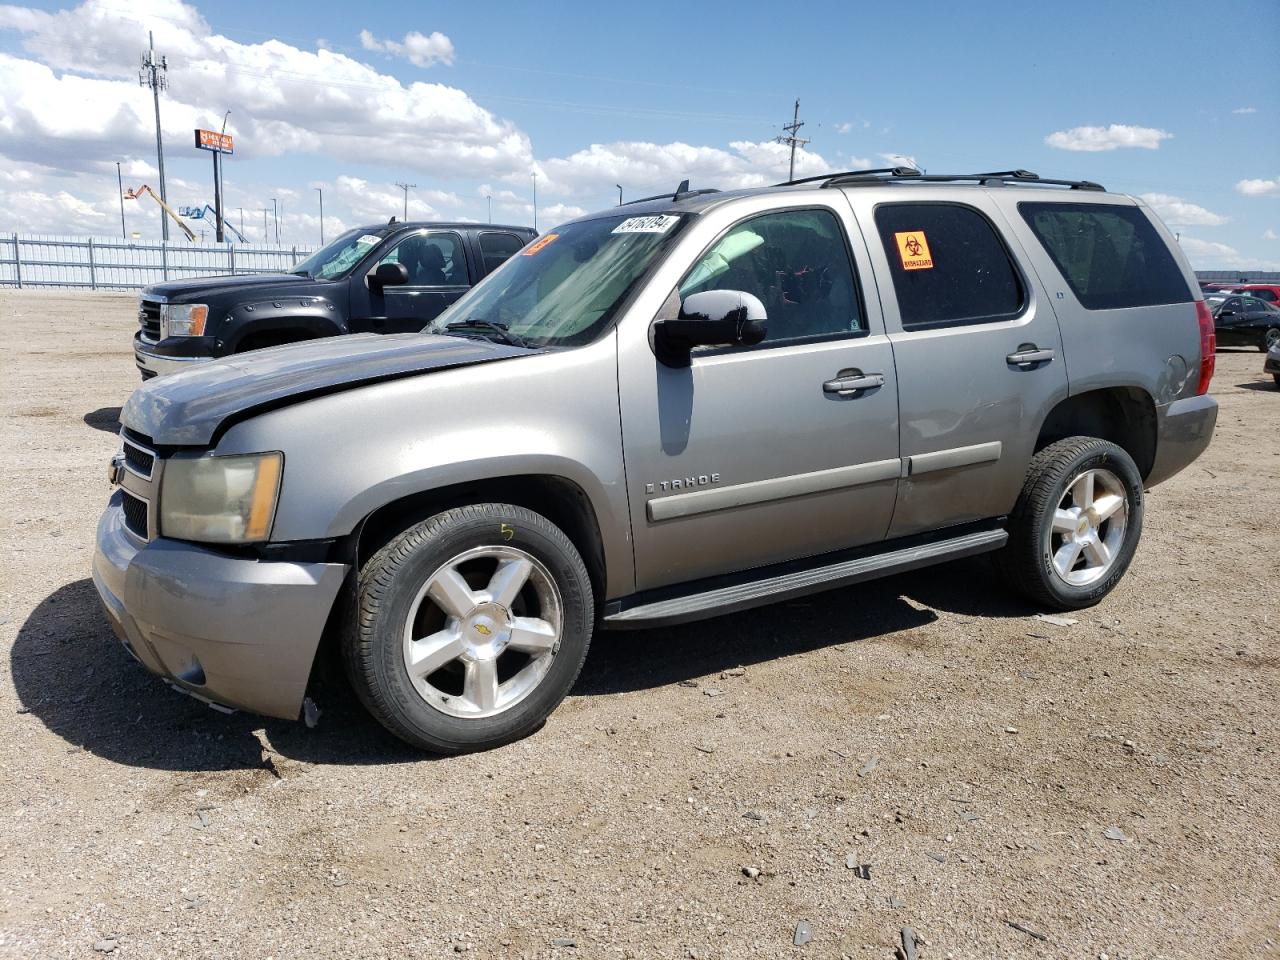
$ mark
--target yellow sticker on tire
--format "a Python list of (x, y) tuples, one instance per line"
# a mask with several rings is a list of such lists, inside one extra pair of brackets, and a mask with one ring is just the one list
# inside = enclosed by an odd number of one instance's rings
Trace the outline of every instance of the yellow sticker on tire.
[(894, 234), (903, 270), (932, 269), (934, 265), (926, 236), (923, 231), (908, 231)]

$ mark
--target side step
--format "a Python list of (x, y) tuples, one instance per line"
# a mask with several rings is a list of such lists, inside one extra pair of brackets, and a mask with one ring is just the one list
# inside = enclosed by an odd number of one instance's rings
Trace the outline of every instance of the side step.
[(626, 607), (624, 599), (602, 618), (602, 626), (612, 629), (637, 629), (673, 625), (744, 610), (859, 582), (999, 549), (1008, 541), (1005, 529), (987, 529), (847, 559), (823, 565), (730, 584)]

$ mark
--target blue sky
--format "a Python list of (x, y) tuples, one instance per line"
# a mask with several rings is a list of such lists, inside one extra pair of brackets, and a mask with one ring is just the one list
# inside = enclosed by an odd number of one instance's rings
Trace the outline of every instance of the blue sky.
[[(135, 82), (137, 48), (150, 25), (173, 67), (165, 109), (170, 197), (180, 203), (207, 200), (208, 160), (189, 146), (193, 123), (214, 123), (227, 108), (240, 150), (226, 166), (228, 207), (258, 209), (274, 195), (286, 201), (285, 236), (314, 243), (316, 186), (325, 189), (327, 230), (384, 213), (400, 194), (393, 182), (412, 181), (411, 215), (484, 219), (491, 194), (495, 220), (530, 222), (530, 171), (539, 171), (539, 225), (616, 201), (616, 181), (630, 197), (668, 187), (687, 175), (700, 187), (770, 182), (786, 170), (784, 152), (770, 144), (798, 96), (809, 144), (800, 172), (883, 163), (883, 154), (904, 154), (935, 173), (1025, 167), (1045, 175), (1098, 180), (1114, 190), (1143, 195), (1173, 227), (1196, 266), (1280, 269), (1280, 2), (1215, 3), (1211, 23), (1197, 3), (1042, 5), (1008, 16), (1008, 4), (807, 4), (789, 11), (778, 3), (672, 4), (264, 4), (238, 1), (185, 5), (169, 0), (89, 0), (82, 4), (32, 3), (0, 7), (0, 229), (35, 230), (42, 219), (62, 230), (111, 232), (115, 159), (124, 159), (135, 179), (155, 175), (148, 103)], [(154, 218), (129, 210), (144, 230), (155, 229)], [(59, 116), (37, 116), (36, 97)]]

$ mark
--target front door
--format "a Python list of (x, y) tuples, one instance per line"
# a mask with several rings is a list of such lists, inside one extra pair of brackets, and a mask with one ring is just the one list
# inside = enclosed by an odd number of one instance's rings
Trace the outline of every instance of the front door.
[(399, 263), (405, 266), (409, 281), (403, 285), (372, 288), (365, 279), (363, 297), (352, 296), (353, 304), (362, 300), (367, 304), (367, 314), (359, 325), (361, 329), (382, 333), (418, 331), (464, 293), (471, 284), (462, 238), (458, 233), (450, 231), (421, 231), (405, 236), (370, 268), (369, 274), (381, 263)]
[(967, 197), (965, 204), (951, 200), (946, 187), (911, 189), (911, 200), (880, 203), (853, 189), (846, 193), (871, 243), (877, 274), (889, 280), (881, 286), (886, 326), (897, 366), (904, 471), (890, 534), (891, 538), (1007, 514), (1017, 499), (1045, 415), (1068, 393), (1065, 363), (1056, 315), (995, 225), (1001, 214), (983, 197)]
[(826, 192), (813, 191), (779, 209), (776, 197), (761, 198), (756, 214), (710, 211), (698, 219), (655, 281), (657, 296), (668, 295), (657, 317), (674, 317), (684, 296), (711, 289), (741, 290), (759, 297), (768, 312), (768, 337), (756, 347), (696, 348), (688, 368), (672, 368), (658, 362), (646, 341), (655, 306), (631, 311), (620, 330), (619, 373), (623, 437), (638, 589), (647, 589), (874, 542), (884, 537), (892, 511), (899, 472), (896, 380), (893, 357), (875, 300), (866, 296), (861, 280), (869, 274), (865, 249), (845, 209)]

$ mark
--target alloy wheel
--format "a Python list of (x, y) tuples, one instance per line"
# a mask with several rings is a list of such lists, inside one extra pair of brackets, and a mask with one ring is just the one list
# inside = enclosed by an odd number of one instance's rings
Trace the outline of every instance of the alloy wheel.
[(1112, 567), (1122, 548), (1128, 523), (1128, 499), (1126, 491), (1118, 477), (1108, 470), (1098, 468), (1084, 471), (1070, 483), (1053, 514), (1048, 532), (1048, 551), (1053, 569), (1057, 576), (1069, 585), (1077, 587), (1089, 585), (1104, 577)]

